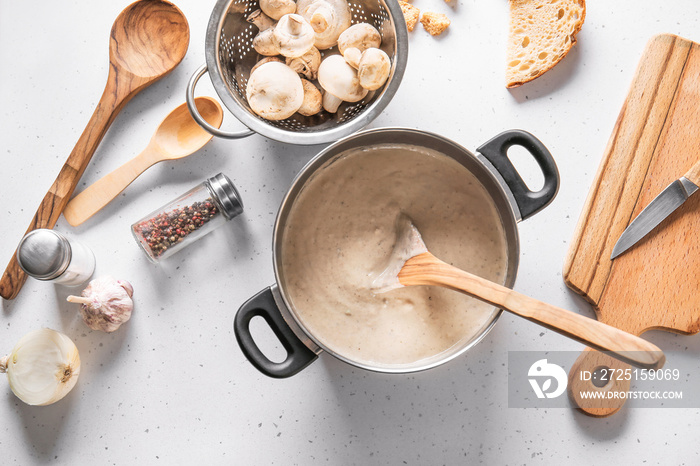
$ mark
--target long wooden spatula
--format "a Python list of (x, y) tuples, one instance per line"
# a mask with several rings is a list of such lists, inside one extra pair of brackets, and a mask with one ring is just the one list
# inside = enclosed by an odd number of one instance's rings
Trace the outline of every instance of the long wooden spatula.
[(397, 241), (387, 266), (373, 281), (372, 288), (378, 292), (386, 291), (404, 286), (434, 285), (448, 288), (468, 295), (515, 314), (596, 349), (609, 352), (611, 356), (638, 367), (650, 369), (657, 369), (663, 366), (665, 359), (663, 352), (650, 342), (616, 328), (578, 314), (537, 300), (443, 262), (428, 251), (419, 232), (407, 216), (402, 215), (397, 222)]

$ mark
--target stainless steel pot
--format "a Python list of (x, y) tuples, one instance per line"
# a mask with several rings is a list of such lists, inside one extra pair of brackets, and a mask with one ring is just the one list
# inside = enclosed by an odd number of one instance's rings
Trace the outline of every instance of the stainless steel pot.
[[(297, 197), (308, 180), (329, 161), (348, 150), (390, 143), (398, 143), (431, 149), (442, 153), (456, 160), (474, 174), (492, 197), (500, 216), (505, 233), (508, 252), (508, 262), (505, 285), (511, 288), (515, 281), (519, 259), (519, 240), (517, 223), (535, 214), (550, 203), (558, 192), (559, 176), (555, 162), (546, 147), (535, 136), (520, 130), (511, 130), (500, 134), (479, 147), (475, 153), (439, 135), (413, 129), (393, 128), (382, 128), (359, 133), (341, 140), (325, 149), (310, 161), (297, 176), (282, 203), (275, 224), (273, 238), (273, 261), (276, 283), (257, 294), (240, 307), (234, 321), (235, 335), (244, 354), (255, 367), (268, 376), (282, 378), (294, 375), (311, 363), (324, 351), (352, 365), (369, 370), (388, 373), (404, 373), (424, 370), (444, 363), (462, 354), (480, 341), (494, 325), (502, 311), (498, 310), (473, 338), (444, 352), (413, 364), (396, 366), (372, 365), (350, 359), (327, 348), (313, 333), (306, 329), (286, 295), (281, 269), (280, 244), (286, 221)], [(544, 174), (545, 182), (541, 190), (534, 192), (528, 188), (507, 156), (507, 150), (514, 145), (522, 146), (533, 156)], [(286, 360), (279, 363), (269, 360), (258, 347), (250, 332), (250, 320), (257, 316), (263, 317), (276, 335), (287, 352)]]

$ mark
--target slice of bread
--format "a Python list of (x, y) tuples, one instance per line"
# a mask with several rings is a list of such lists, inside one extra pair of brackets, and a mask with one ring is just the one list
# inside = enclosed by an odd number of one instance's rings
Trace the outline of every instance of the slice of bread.
[(507, 52), (506, 86), (510, 88), (517, 87), (540, 76), (553, 67), (566, 55), (576, 41), (575, 37), (582, 27), (585, 16), (585, 0), (510, 0), (510, 29)]

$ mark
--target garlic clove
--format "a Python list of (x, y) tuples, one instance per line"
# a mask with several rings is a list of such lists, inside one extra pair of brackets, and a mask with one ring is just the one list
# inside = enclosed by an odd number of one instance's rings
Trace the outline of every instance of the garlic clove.
[(7, 358), (0, 361), (0, 372), (7, 372), (9, 384), (14, 394), (24, 402), (30, 405), (46, 405), (51, 404), (63, 398), (75, 385), (78, 379), (80, 371), (80, 360), (77, 348), (70, 338), (56, 331), (45, 328), (28, 333), (22, 337)]
[(122, 280), (117, 280), (117, 284), (123, 288), (125, 290), (129, 297), (133, 297), (133, 287), (128, 281)]

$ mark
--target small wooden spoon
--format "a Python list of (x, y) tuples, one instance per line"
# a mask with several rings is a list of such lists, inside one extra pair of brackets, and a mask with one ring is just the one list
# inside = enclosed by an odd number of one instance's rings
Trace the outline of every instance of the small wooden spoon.
[[(192, 117), (185, 102), (170, 113), (160, 124), (145, 150), (131, 160), (88, 187), (71, 200), (65, 208), (63, 214), (70, 225), (79, 226), (109, 203), (147, 169), (158, 162), (183, 158), (199, 150), (211, 140), (213, 135), (201, 127)], [(195, 104), (200, 113), (210, 125), (219, 128), (223, 120), (223, 111), (217, 101), (208, 97), (196, 97)]]
[[(176, 6), (164, 0), (140, 0), (126, 7), (116, 19), (111, 30), (109, 51), (110, 61), (107, 83), (95, 111), (55, 181), (43, 199), (27, 231), (42, 228), (53, 228), (56, 223), (105, 133), (119, 112), (130, 99), (140, 91), (167, 74), (179, 64), (184, 57), (189, 43), (189, 28), (186, 18)], [(26, 275), (19, 266), (14, 253), (0, 281), (0, 297), (14, 300), (26, 280)]]
[(609, 352), (611, 356), (638, 367), (649, 369), (657, 369), (663, 366), (665, 359), (663, 352), (653, 344), (638, 337), (593, 319), (565, 310), (518, 293), (508, 288), (457, 268), (442, 261), (429, 252), (418, 231), (407, 216), (403, 215), (398, 220), (398, 238), (388, 265), (373, 281), (372, 288), (378, 293), (405, 286), (431, 285), (445, 287), (468, 295), (515, 314), (596, 349)]

